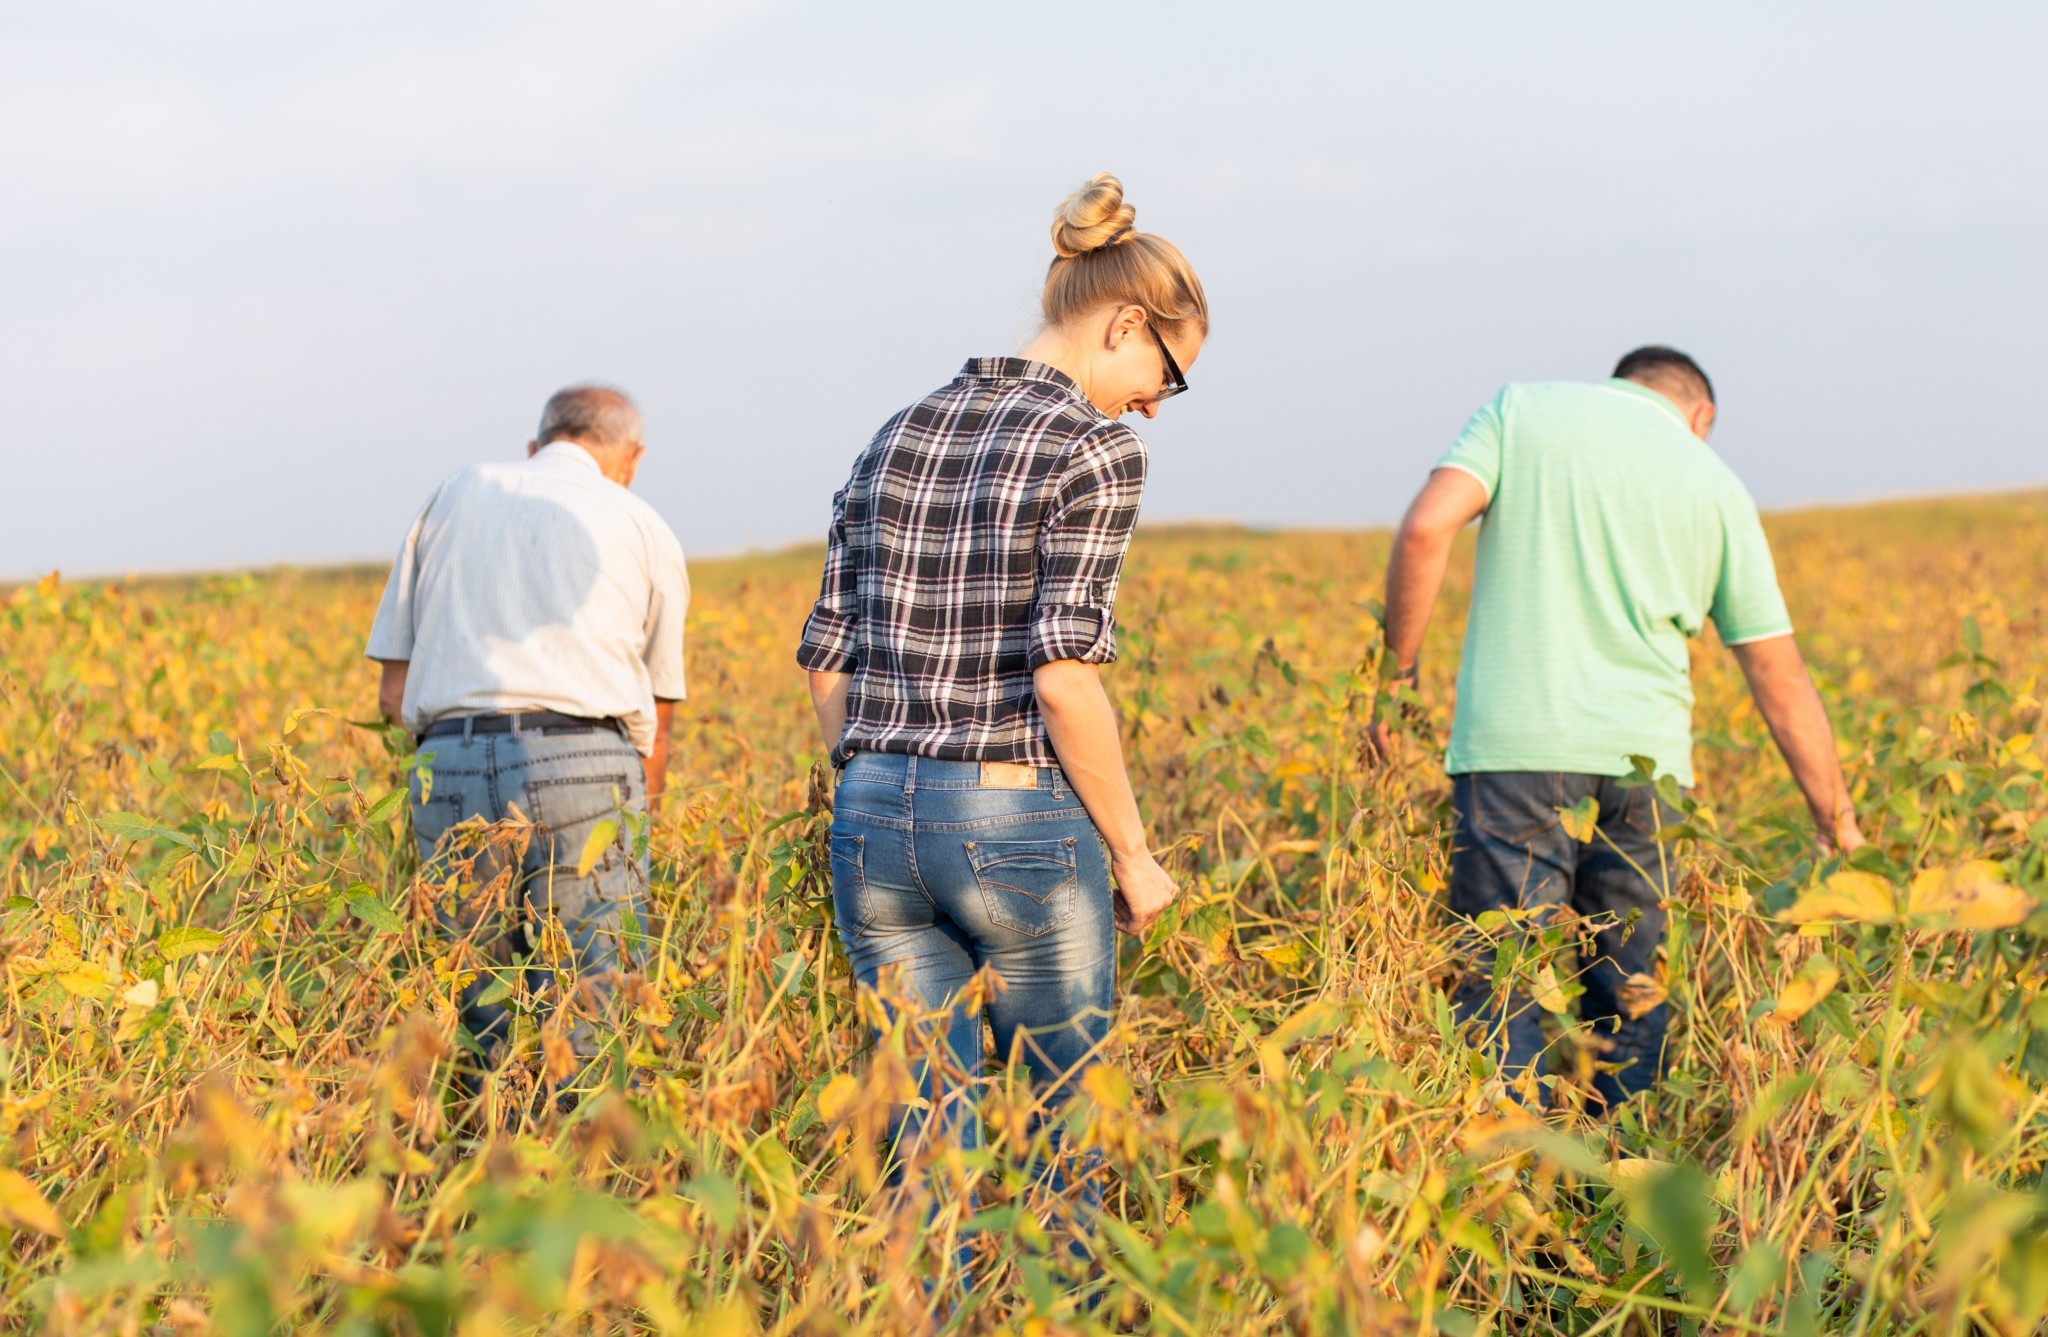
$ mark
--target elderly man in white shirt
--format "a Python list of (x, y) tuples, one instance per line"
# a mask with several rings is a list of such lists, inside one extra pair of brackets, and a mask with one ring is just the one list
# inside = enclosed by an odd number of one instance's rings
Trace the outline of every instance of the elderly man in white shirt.
[[(689, 587), (680, 544), (658, 513), (628, 491), (644, 452), (639, 411), (620, 390), (584, 384), (551, 397), (526, 461), (465, 467), (437, 487), (404, 538), (365, 652), (383, 665), (379, 697), (384, 716), (419, 738), (420, 762), (412, 782), (412, 814), (423, 861), (447, 885), (441, 923), (468, 948), (460, 967), (478, 972), (463, 994), (463, 1023), (486, 1057), (508, 1038), (511, 1007), (545, 1019), (552, 1071), (558, 1079), (598, 1054), (597, 1019), (619, 972), (638, 956), (624, 939), (644, 917), (647, 864), (622, 836), (579, 875), (585, 845), (603, 820), (644, 812), (663, 787), (673, 703), (684, 696), (683, 631)], [(534, 824), (523, 848), (479, 829), (506, 819)]]

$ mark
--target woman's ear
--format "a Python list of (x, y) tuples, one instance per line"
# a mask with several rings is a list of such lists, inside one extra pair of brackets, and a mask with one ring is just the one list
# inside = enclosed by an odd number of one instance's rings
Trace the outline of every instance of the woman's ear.
[(1136, 304), (1128, 304), (1114, 311), (1106, 332), (1105, 348), (1113, 350), (1125, 340), (1143, 329), (1147, 322), (1144, 309)]

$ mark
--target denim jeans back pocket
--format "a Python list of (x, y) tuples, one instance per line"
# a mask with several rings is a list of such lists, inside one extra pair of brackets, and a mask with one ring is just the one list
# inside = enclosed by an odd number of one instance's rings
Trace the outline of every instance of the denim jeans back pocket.
[(1001, 927), (1033, 937), (1050, 933), (1073, 919), (1079, 907), (1079, 884), (1075, 838), (1028, 841), (970, 841), (964, 845), (991, 921)]
[(865, 872), (865, 836), (834, 832), (830, 839), (831, 874), (835, 916), (841, 924), (863, 930), (873, 922), (873, 911), (867, 891)]
[(1457, 777), (1453, 792), (1475, 828), (1485, 836), (1515, 846), (1525, 846), (1558, 824), (1558, 808), (1563, 807), (1561, 774), (1549, 772), (1481, 772)]

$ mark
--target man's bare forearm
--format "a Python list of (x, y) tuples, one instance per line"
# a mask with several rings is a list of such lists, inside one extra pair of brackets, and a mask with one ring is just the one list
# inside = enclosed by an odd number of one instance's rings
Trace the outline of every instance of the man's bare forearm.
[(1116, 718), (1095, 666), (1075, 661), (1057, 661), (1035, 670), (1034, 686), (1040, 712), (1064, 774), (1115, 860), (1144, 858), (1149, 847), (1122, 753)]
[(1386, 643), (1399, 671), (1412, 670), (1417, 664), (1425, 633), (1447, 572), (1450, 553), (1457, 534), (1484, 510), (1489, 501), (1486, 489), (1475, 477), (1459, 469), (1441, 468), (1434, 471), (1405, 514), (1391, 550), (1387, 574), (1384, 627)]
[(651, 751), (643, 760), (645, 790), (648, 806), (651, 811), (664, 791), (671, 750), (670, 738), (675, 703), (671, 700), (657, 699), (655, 713), (655, 732)]
[(396, 726), (403, 724), (403, 704), (409, 668), (409, 660), (380, 660), (380, 678), (378, 690), (379, 715), (389, 724)]
[(1406, 672), (1416, 667), (1424, 637), (1444, 580), (1454, 535), (1412, 531), (1405, 526), (1396, 537), (1388, 565), (1385, 606), (1385, 639), (1397, 669)]
[(1831, 836), (1845, 819), (1853, 822), (1853, 809), (1837, 752), (1834, 734), (1823, 703), (1791, 634), (1731, 647), (1745, 675), (1750, 692), (1809, 807), (1820, 831)]

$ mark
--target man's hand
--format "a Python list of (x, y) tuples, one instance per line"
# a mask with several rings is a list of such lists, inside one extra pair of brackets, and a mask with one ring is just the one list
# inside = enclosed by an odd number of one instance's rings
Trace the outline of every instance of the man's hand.
[[(1385, 766), (1396, 765), (1406, 760), (1400, 740), (1384, 716), (1386, 703), (1383, 697), (1381, 703), (1376, 705), (1374, 718), (1366, 731), (1364, 742), (1367, 755), (1374, 763)], [(1385, 686), (1391, 691), (1414, 688), (1419, 680), (1419, 665), (1411, 664), (1408, 668), (1391, 673), (1385, 680)], [(1420, 713), (1412, 703), (1403, 702), (1393, 706), (1407, 719), (1419, 718)]]
[(1845, 809), (1836, 816), (1831, 829), (1827, 827), (1818, 828), (1816, 836), (1817, 845), (1824, 856), (1846, 855), (1869, 843), (1861, 831), (1853, 811)]
[(1112, 858), (1112, 870), (1116, 885), (1113, 901), (1115, 925), (1118, 929), (1134, 936), (1143, 936), (1178, 894), (1178, 887), (1149, 851), (1133, 856)]

